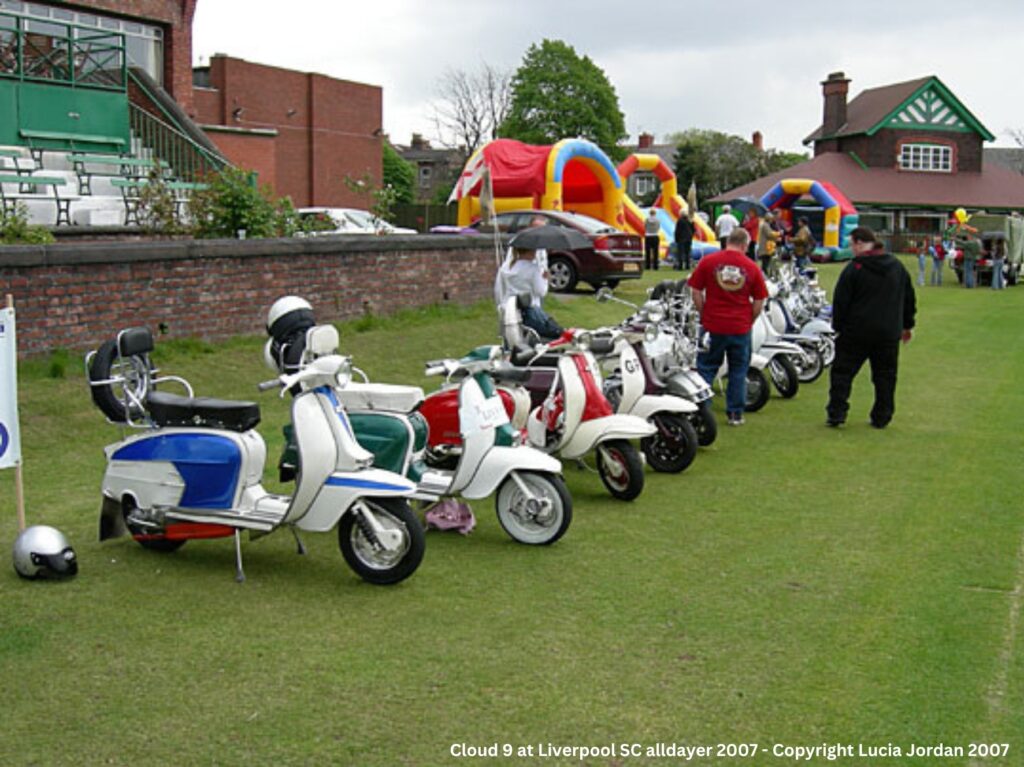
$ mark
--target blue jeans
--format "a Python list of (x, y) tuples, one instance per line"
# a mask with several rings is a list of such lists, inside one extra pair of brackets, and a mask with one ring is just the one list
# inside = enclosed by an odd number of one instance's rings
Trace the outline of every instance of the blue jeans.
[(1005, 287), (1005, 283), (1003, 275), (1003, 267), (1004, 259), (994, 259), (992, 263), (992, 274), (991, 287), (994, 289), (1002, 289)]
[(544, 341), (549, 341), (562, 335), (563, 330), (541, 307), (531, 306), (522, 310), (522, 317), (523, 325), (536, 331)]
[(938, 259), (933, 259), (931, 277), (931, 285), (936, 286), (942, 286), (942, 271), (943, 261)]
[(731, 335), (710, 334), (710, 342), (708, 350), (699, 352), (697, 360), (697, 370), (710, 386), (715, 378), (724, 358), (728, 360), (728, 377), (726, 391), (726, 408), (728, 414), (742, 414), (745, 408), (746, 394), (746, 376), (751, 354), (751, 337), (749, 332), (745, 334)]
[(966, 288), (975, 288), (975, 260), (973, 259), (964, 258), (963, 264), (964, 286)]

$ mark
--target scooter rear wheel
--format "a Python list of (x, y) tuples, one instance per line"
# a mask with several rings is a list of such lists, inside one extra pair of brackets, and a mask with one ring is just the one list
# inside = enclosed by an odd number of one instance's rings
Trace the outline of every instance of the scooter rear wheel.
[(710, 400), (706, 400), (698, 405), (699, 411), (691, 417), (696, 432), (698, 445), (702, 447), (707, 447), (714, 443), (717, 437), (717, 424), (715, 416), (711, 408), (711, 404)]
[(674, 413), (659, 413), (653, 417), (653, 423), (658, 429), (657, 433), (641, 440), (641, 447), (648, 463), (656, 471), (666, 473), (678, 473), (686, 469), (693, 461), (697, 453), (697, 433), (685, 416)]
[(545, 508), (534, 508), (514, 477), (510, 475), (504, 480), (495, 497), (495, 505), (499, 522), (508, 535), (518, 542), (533, 545), (550, 545), (563, 536), (572, 521), (572, 499), (561, 476), (525, 471), (517, 471), (516, 475)]
[(122, 503), (122, 509), (125, 525), (132, 537), (139, 545), (147, 550), (168, 553), (175, 551), (185, 545), (187, 539), (167, 539), (164, 535), (164, 528), (156, 530), (148, 526), (144, 526), (132, 521), (132, 514), (137, 508), (131, 500), (126, 498)]
[(375, 585), (388, 585), (400, 582), (411, 575), (418, 567), (422, 560), (425, 548), (425, 538), (422, 526), (404, 499), (396, 498), (363, 498), (362, 502), (375, 517), (378, 523), (388, 528), (402, 530), (404, 543), (394, 552), (387, 551), (372, 539), (372, 530), (359, 515), (363, 512), (350, 511), (343, 516), (338, 525), (339, 548), (348, 565), (364, 580)]
[(643, 463), (639, 453), (634, 446), (625, 440), (610, 440), (597, 446), (597, 468), (603, 483), (613, 497), (621, 500), (632, 501), (642, 492), (644, 485)]

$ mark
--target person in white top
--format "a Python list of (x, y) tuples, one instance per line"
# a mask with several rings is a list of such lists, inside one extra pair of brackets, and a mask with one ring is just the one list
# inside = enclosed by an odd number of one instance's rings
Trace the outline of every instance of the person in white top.
[(510, 248), (505, 261), (499, 269), (495, 279), (494, 292), (496, 302), (499, 307), (511, 296), (530, 295), (530, 305), (522, 310), (523, 325), (534, 329), (544, 341), (562, 336), (563, 330), (554, 319), (547, 314), (542, 307), (543, 298), (548, 292), (548, 273), (539, 267), (537, 260), (539, 251), (514, 249)]
[(731, 212), (731, 205), (724, 205), (722, 214), (718, 216), (715, 222), (715, 231), (723, 247), (729, 235), (740, 223)]

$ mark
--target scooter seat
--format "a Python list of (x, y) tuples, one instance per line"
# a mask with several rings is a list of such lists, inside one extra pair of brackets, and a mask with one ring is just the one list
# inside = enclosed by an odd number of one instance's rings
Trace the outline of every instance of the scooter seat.
[(346, 387), (338, 392), (339, 399), (346, 409), (355, 411), (374, 410), (404, 413), (411, 412), (424, 401), (424, 393), (421, 387), (415, 386), (369, 383), (350, 382)]
[(545, 353), (538, 357), (534, 349), (524, 344), (518, 344), (511, 351), (510, 360), (513, 365), (523, 368), (542, 368), (557, 367), (561, 356), (556, 353)]
[(152, 390), (147, 397), (147, 410), (154, 423), (159, 426), (194, 426), (242, 432), (252, 429), (260, 422), (260, 413), (258, 404), (253, 402), (224, 400), (204, 397), (194, 398)]

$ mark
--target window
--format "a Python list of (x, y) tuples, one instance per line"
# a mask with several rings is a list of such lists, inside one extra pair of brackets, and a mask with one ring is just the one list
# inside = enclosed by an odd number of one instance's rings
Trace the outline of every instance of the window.
[(947, 145), (914, 143), (902, 144), (900, 149), (899, 162), (899, 168), (903, 170), (952, 173), (952, 147)]
[(419, 184), (424, 187), (429, 186), (432, 178), (432, 167), (424, 165), (419, 167)]
[(655, 184), (655, 179), (651, 176), (642, 175), (636, 177), (636, 196), (641, 197), (654, 190)]

